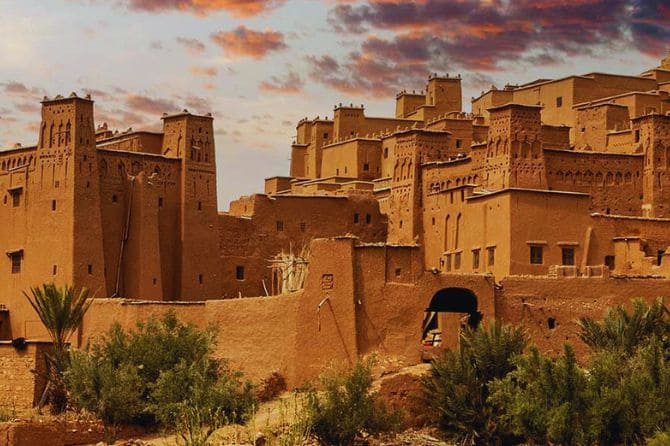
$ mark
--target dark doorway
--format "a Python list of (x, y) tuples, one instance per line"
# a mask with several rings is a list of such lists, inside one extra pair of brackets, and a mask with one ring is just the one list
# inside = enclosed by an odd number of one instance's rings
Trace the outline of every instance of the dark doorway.
[(431, 359), (440, 349), (457, 347), (460, 330), (465, 326), (476, 328), (482, 320), (482, 316), (478, 309), (477, 297), (471, 290), (464, 288), (445, 288), (434, 294), (426, 310), (423, 323), (422, 339), (424, 359)]

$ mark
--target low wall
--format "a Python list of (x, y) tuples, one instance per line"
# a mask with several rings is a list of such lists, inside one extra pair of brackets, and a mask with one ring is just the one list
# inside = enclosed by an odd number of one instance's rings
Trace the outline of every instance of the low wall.
[(190, 322), (201, 328), (213, 325), (217, 327), (218, 333), (216, 356), (229, 360), (232, 366), (243, 370), (248, 378), (255, 380), (263, 379), (275, 369), (289, 378), (293, 373), (293, 360), (295, 345), (295, 325), (296, 307), (300, 294), (295, 295), (182, 303), (178, 302), (134, 301), (119, 299), (96, 299), (84, 319), (79, 335), (79, 348), (95, 342), (109, 330), (114, 323), (118, 323), (126, 330), (136, 330), (137, 322), (160, 316), (170, 311), (174, 311), (182, 322)]
[[(65, 446), (88, 445), (99, 443), (104, 440), (104, 428), (100, 422), (92, 421), (64, 421), (50, 420), (24, 420), (13, 422), (0, 423), (0, 446)], [(123, 439), (143, 436), (147, 432), (143, 428), (135, 426), (119, 426), (117, 433), (117, 439)]]
[[(278, 370), (292, 388), (316, 377), (330, 363), (353, 364), (358, 356), (376, 352), (394, 357), (408, 365), (421, 362), (421, 338), (425, 311), (436, 293), (449, 288), (466, 289), (476, 297), (477, 310), (485, 320), (498, 319), (506, 323), (524, 325), (533, 341), (543, 351), (558, 355), (566, 341), (574, 343), (581, 358), (587, 353), (586, 347), (578, 340), (576, 320), (581, 316), (601, 317), (606, 308), (629, 303), (631, 298), (640, 297), (649, 300), (670, 295), (670, 280), (652, 279), (510, 277), (497, 284), (488, 275), (444, 274), (425, 271), (420, 249), (408, 246), (359, 245), (354, 238), (341, 238), (313, 241), (311, 248), (311, 258), (304, 291), (294, 295), (194, 302), (129, 301), (120, 299), (97, 299), (84, 319), (82, 327), (74, 344), (81, 347), (105, 333), (114, 321), (127, 329), (134, 328), (138, 321), (174, 310), (182, 321), (192, 322), (202, 328), (215, 323), (219, 330), (216, 356), (228, 359), (233, 367), (244, 372), (248, 378), (257, 381)], [(0, 373), (7, 375), (0, 383), (25, 406), (34, 402), (37, 387), (31, 381), (38, 345), (32, 345), (24, 352), (17, 352), (6, 343), (0, 345)], [(444, 335), (445, 345), (457, 340), (459, 318), (447, 318)], [(459, 299), (460, 294), (440, 294), (440, 298)]]
[(45, 386), (45, 371), (44, 352), (49, 343), (30, 342), (22, 349), (15, 348), (10, 341), (0, 341), (0, 407), (9, 409), (16, 408), (29, 408), (39, 401)]
[(637, 298), (652, 302), (659, 297), (670, 299), (670, 280), (654, 279), (600, 278), (563, 278), (559, 279), (524, 277), (509, 277), (501, 282), (502, 288), (496, 292), (496, 311), (498, 318), (506, 323), (523, 325), (527, 330), (532, 340), (540, 350), (552, 354), (560, 354), (565, 343), (569, 342), (574, 346), (579, 357), (583, 358), (588, 352), (588, 348), (578, 337), (579, 330), (576, 321), (581, 317), (589, 317), (601, 319), (606, 309), (620, 305), (630, 306), (632, 299)]

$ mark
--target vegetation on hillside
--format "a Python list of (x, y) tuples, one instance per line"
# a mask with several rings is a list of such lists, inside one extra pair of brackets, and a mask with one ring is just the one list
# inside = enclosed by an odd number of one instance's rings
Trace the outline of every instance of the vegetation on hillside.
[(116, 323), (102, 340), (86, 350), (72, 351), (70, 367), (64, 376), (74, 407), (87, 410), (100, 418), (105, 426), (108, 439), (113, 440), (119, 423), (133, 423), (147, 425), (158, 425), (168, 430), (177, 431), (187, 446), (205, 445), (214, 431), (224, 424), (247, 421), (256, 404), (250, 383), (243, 380), (241, 374), (233, 371), (222, 361), (212, 358), (215, 347), (216, 330), (212, 328), (201, 330), (193, 325), (181, 323), (171, 311), (159, 319), (154, 318), (138, 323), (135, 331), (125, 331)]
[(647, 439), (657, 444), (666, 438), (670, 423), (670, 330), (668, 312), (660, 300), (650, 305), (640, 301), (633, 301), (631, 312), (620, 306), (609, 310), (600, 322), (586, 317), (579, 321), (580, 337), (593, 351), (585, 366), (578, 365), (572, 345), (566, 344), (562, 355), (556, 358), (543, 355), (534, 347), (523, 353), (524, 337), (518, 329), (506, 327), (467, 329), (462, 333), (460, 350), (448, 352), (432, 364), (431, 373), (425, 382), (427, 401), (432, 406), (435, 420), (450, 436), (469, 444), (512, 444), (517, 443), (579, 445), (612, 444), (644, 444)]

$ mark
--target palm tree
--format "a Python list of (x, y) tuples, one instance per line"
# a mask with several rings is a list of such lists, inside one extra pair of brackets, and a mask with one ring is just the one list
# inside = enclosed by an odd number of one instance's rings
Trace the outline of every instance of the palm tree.
[(654, 336), (666, 343), (670, 334), (670, 323), (667, 317), (669, 312), (660, 298), (650, 305), (641, 300), (633, 300), (632, 305), (632, 310), (630, 314), (622, 305), (607, 311), (602, 321), (597, 321), (590, 318), (580, 318), (577, 323), (581, 330), (579, 336), (588, 346), (597, 351), (617, 351), (627, 355), (632, 355), (638, 346)]
[(89, 296), (89, 290), (83, 287), (77, 294), (74, 287), (66, 285), (60, 288), (53, 284), (44, 284), (40, 287), (31, 287), (30, 294), (23, 292), (44, 325), (53, 343), (52, 352), (46, 355), (48, 384), (40, 405), (42, 405), (45, 398), (49, 398), (52, 412), (60, 413), (65, 410), (67, 403), (67, 397), (62, 378), (62, 374), (67, 366), (68, 355), (67, 348), (69, 339), (79, 327), (85, 315), (93, 301)]

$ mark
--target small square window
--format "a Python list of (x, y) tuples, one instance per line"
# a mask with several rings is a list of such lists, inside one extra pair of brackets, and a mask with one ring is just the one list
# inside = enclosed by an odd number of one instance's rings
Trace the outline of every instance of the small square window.
[(543, 264), (543, 247), (541, 246), (531, 246), (530, 249), (530, 263), (533, 264)]
[(495, 262), (495, 247), (488, 247), (487, 250), (487, 260), (488, 266), (494, 266)]
[(283, 221), (277, 221), (276, 224), (276, 228), (277, 232), (282, 232), (284, 229), (284, 225)]
[(112, 197), (112, 201), (113, 203), (117, 203), (118, 201), (118, 196), (115, 194), (113, 194)]
[(245, 279), (245, 270), (244, 266), (236, 266), (236, 280), (237, 280), (241, 281)]
[(604, 261), (605, 265), (610, 269), (608, 270), (614, 270), (615, 268), (615, 256), (611, 255), (606, 255)]
[(454, 256), (454, 269), (459, 270), (461, 266), (461, 253), (455, 253)]
[(562, 107), (563, 103), (563, 98), (559, 96), (559, 97), (556, 98), (556, 107)]
[(396, 268), (395, 271), (395, 275), (396, 277), (400, 277), (401, 275), (401, 268)]
[(363, 166), (363, 171), (368, 172), (369, 170), (369, 163), (364, 163)]
[(329, 136), (330, 135), (326, 132), (324, 132), (323, 137), (323, 139), (327, 139)]
[(353, 217), (353, 220), (354, 224), (360, 223), (359, 222), (360, 217), (358, 213), (355, 213)]
[(456, 148), (461, 148), (462, 146), (462, 140), (460, 139), (456, 139)]
[(478, 249), (474, 249), (476, 250), (472, 250), (472, 264), (473, 270), (477, 270), (479, 268), (480, 264), (480, 250)]
[(575, 265), (575, 249), (571, 247), (563, 247), (562, 250), (562, 265), (570, 266)]

